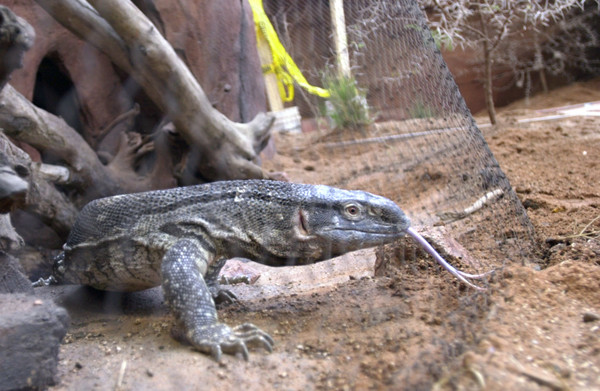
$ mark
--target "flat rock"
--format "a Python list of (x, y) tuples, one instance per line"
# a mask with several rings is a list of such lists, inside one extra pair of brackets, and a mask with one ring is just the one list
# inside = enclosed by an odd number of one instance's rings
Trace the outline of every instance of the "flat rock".
[(65, 335), (69, 324), (69, 316), (65, 310), (57, 306), (50, 300), (43, 300), (30, 295), (20, 294), (0, 294), (0, 353), (0, 390), (31, 389), (43, 389), (57, 382), (57, 367), (60, 342)]
[(230, 280), (241, 280), (239, 276), (247, 277), (252, 286), (240, 283), (227, 287), (233, 292), (246, 300), (263, 299), (281, 296), (289, 296), (295, 294), (307, 294), (324, 288), (338, 285), (350, 279), (360, 279), (366, 277), (373, 277), (376, 259), (375, 248), (369, 248), (351, 252), (329, 260), (308, 265), (279, 267), (272, 267), (249, 261), (245, 262), (238, 259), (229, 260), (221, 272), (220, 276)]

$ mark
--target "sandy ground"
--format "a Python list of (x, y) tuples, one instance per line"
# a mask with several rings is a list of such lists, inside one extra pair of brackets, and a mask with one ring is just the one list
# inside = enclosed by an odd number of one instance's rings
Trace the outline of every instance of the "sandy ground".
[[(534, 226), (541, 256), (537, 261), (542, 270), (516, 265), (507, 267), (484, 295), (458, 285), (450, 275), (422, 272), (431, 267), (430, 261), (399, 262), (376, 278), (371, 271), (377, 256), (368, 251), (349, 260), (324, 263), (300, 271), (264, 270), (256, 285), (235, 284), (232, 288), (242, 302), (219, 310), (221, 320), (231, 325), (251, 321), (272, 335), (277, 342), (272, 354), (253, 348), (250, 361), (226, 355), (220, 364), (170, 338), (171, 319), (163, 305), (160, 289), (125, 295), (103, 294), (80, 287), (38, 288), (37, 293), (56, 299), (69, 310), (73, 323), (61, 349), (59, 369), (61, 381), (52, 390), (231, 389), (326, 390), (379, 389), (600, 390), (600, 219), (600, 164), (600, 117), (573, 117), (567, 119), (520, 124), (517, 119), (547, 115), (534, 110), (600, 99), (600, 81), (571, 87), (513, 105), (501, 111), (499, 126), (484, 128), (485, 137), (525, 207)], [(306, 169), (311, 157), (292, 163)]]

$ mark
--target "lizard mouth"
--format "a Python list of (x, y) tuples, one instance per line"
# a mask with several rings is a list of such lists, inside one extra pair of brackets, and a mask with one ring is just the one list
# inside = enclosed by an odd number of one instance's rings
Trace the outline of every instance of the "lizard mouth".
[(338, 227), (327, 229), (327, 231), (353, 232), (358, 232), (375, 236), (386, 237), (397, 237), (402, 236), (406, 233), (404, 231), (400, 231), (394, 226), (381, 226), (379, 230), (371, 229), (363, 229), (356, 227)]

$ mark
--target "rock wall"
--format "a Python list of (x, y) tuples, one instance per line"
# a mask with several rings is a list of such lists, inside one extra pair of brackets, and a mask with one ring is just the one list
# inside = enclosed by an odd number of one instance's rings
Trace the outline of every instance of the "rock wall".
[[(486, 110), (483, 82), (483, 75), (481, 71), (481, 59), (472, 51), (465, 51), (458, 49), (450, 51), (443, 51), (442, 55), (450, 70), (468, 107), (473, 114), (479, 113)], [(526, 92), (524, 88), (520, 88), (514, 84), (513, 76), (509, 69), (495, 69), (494, 74), (494, 100), (496, 107), (501, 107), (509, 104), (515, 101), (526, 97)], [(552, 89), (565, 84), (569, 81), (566, 76), (561, 77), (547, 75), (548, 84)], [(531, 74), (532, 82), (530, 94), (542, 91), (542, 88), (538, 73)]]

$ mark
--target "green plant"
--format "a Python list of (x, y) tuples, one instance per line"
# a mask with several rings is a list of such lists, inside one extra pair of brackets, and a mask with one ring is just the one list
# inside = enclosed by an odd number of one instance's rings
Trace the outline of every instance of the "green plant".
[(358, 87), (356, 80), (352, 77), (328, 73), (323, 76), (323, 85), (330, 92), (329, 104), (325, 111), (327, 115), (331, 118), (336, 128), (362, 130), (367, 126), (373, 122), (369, 112), (369, 108), (366, 96), (366, 91)]
[(444, 33), (437, 30), (431, 30), (432, 39), (433, 38), (437, 48), (441, 50), (452, 51), (454, 50), (454, 46), (453, 44), (452, 37)]
[(410, 118), (430, 118), (436, 116), (436, 112), (432, 107), (428, 105), (420, 99), (417, 99), (409, 110), (409, 114)]

